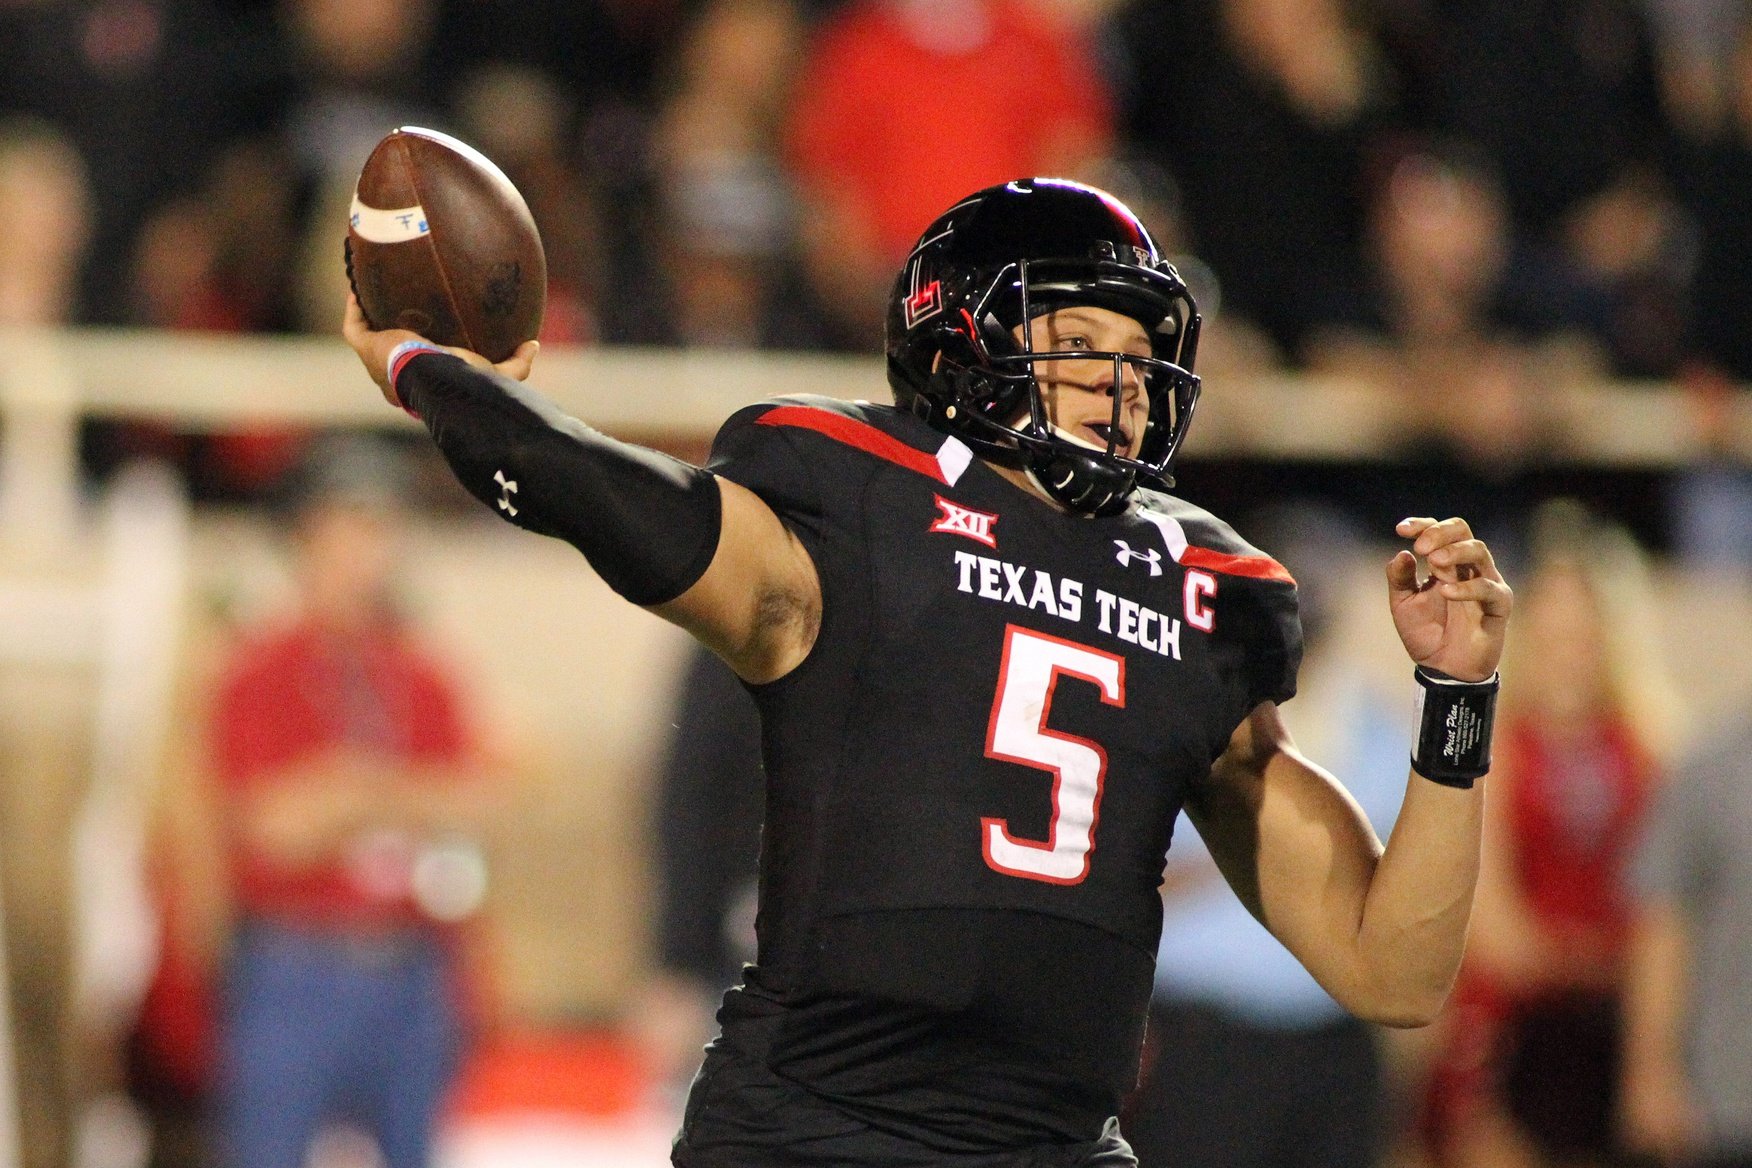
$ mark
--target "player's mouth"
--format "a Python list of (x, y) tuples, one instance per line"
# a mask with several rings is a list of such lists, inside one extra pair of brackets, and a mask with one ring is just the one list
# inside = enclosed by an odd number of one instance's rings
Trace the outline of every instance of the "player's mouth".
[(1108, 423), (1086, 423), (1084, 428), (1095, 437), (1100, 447), (1104, 450), (1110, 447), (1116, 452), (1124, 454), (1131, 449), (1131, 433), (1123, 426), (1115, 427)]
[(1058, 436), (1082, 447), (1106, 454), (1111, 448), (1115, 453), (1128, 456), (1131, 448), (1131, 434), (1123, 425), (1117, 429), (1107, 422), (1083, 423), (1077, 432), (1058, 426), (1051, 428)]

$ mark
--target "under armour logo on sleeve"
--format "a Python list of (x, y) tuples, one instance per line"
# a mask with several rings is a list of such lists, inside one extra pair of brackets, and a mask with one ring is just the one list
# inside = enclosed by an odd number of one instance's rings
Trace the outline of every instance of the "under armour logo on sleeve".
[(499, 509), (514, 517), (518, 514), (518, 508), (513, 505), (510, 496), (518, 491), (518, 483), (514, 480), (507, 480), (502, 470), (495, 472), (494, 479), (501, 487), (501, 494), (497, 502)]
[(1115, 538), (1114, 543), (1119, 550), (1116, 555), (1116, 561), (1123, 566), (1135, 561), (1142, 561), (1148, 563), (1151, 577), (1162, 576), (1161, 553), (1156, 548), (1139, 551), (1132, 549), (1127, 541)]

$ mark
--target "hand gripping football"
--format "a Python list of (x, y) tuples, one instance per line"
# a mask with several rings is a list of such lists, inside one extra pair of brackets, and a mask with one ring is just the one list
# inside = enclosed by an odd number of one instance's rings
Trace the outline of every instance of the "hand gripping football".
[(346, 251), (349, 280), (367, 321), (374, 329), (405, 328), (439, 344), (468, 348), (496, 362), (509, 358), (520, 344), (537, 336), (545, 306), (547, 279), (545, 257), (538, 230), (523, 198), (503, 172), (480, 152), (449, 136), (427, 129), (402, 126), (380, 140), (363, 166), (352, 201)]

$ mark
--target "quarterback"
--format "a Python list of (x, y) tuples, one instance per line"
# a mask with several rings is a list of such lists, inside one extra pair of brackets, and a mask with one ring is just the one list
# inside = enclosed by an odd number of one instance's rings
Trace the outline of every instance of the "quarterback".
[(1277, 711), (1294, 694), (1301, 642), (1294, 580), (1218, 518), (1169, 493), (1171, 464), (1194, 414), (1199, 311), (1134, 214), (1108, 194), (1073, 182), (1031, 178), (974, 193), (928, 227), (897, 278), (887, 325), (892, 407), (803, 397), (751, 405), (726, 421), (703, 468), (600, 435), (525, 387), (535, 345), (498, 364), (394, 330), (372, 331), (351, 302), (343, 331), (389, 400), (423, 419), (463, 486), (513, 524), (570, 541), (617, 592), (692, 632), (743, 677), (761, 710), (767, 778), (756, 961), (726, 997), (672, 1153), (683, 1168), (827, 1165), (1134, 1165), (1113, 1115), (1135, 1079), (1161, 919), (1158, 887), (1174, 818), (1184, 806), (1238, 896), (1346, 1008), (1387, 1025), (1423, 1025), (1443, 1004), (1460, 959), (1476, 878), (1492, 701), (1512, 593), (1463, 519), (1407, 518), (1385, 572), (1386, 599), (1424, 702), (1403, 811), (1385, 848), (1339, 782), (1297, 751)]

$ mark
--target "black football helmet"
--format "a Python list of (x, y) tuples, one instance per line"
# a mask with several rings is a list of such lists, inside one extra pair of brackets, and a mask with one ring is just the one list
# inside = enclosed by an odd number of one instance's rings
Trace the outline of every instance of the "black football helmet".
[[(899, 274), (890, 299), (886, 345), (888, 376), (897, 404), (966, 442), (985, 459), (1026, 470), (1050, 497), (1077, 512), (1101, 515), (1121, 512), (1137, 484), (1172, 486), (1169, 467), (1190, 422), (1200, 385), (1193, 369), (1201, 317), (1186, 285), (1132, 212), (1107, 192), (1068, 180), (1031, 178), (981, 190), (948, 210), (925, 230)], [(1036, 361), (1070, 358), (1112, 360), (1117, 387), (1128, 364), (1138, 373), (1149, 402), (1148, 422), (1136, 458), (1119, 451), (1122, 394), (1114, 393), (1114, 418), (1105, 450), (1053, 429), (1035, 373)], [(1046, 312), (1073, 304), (1107, 308), (1138, 320), (1150, 335), (1153, 357), (1113, 352), (1035, 353), (1031, 323)]]

